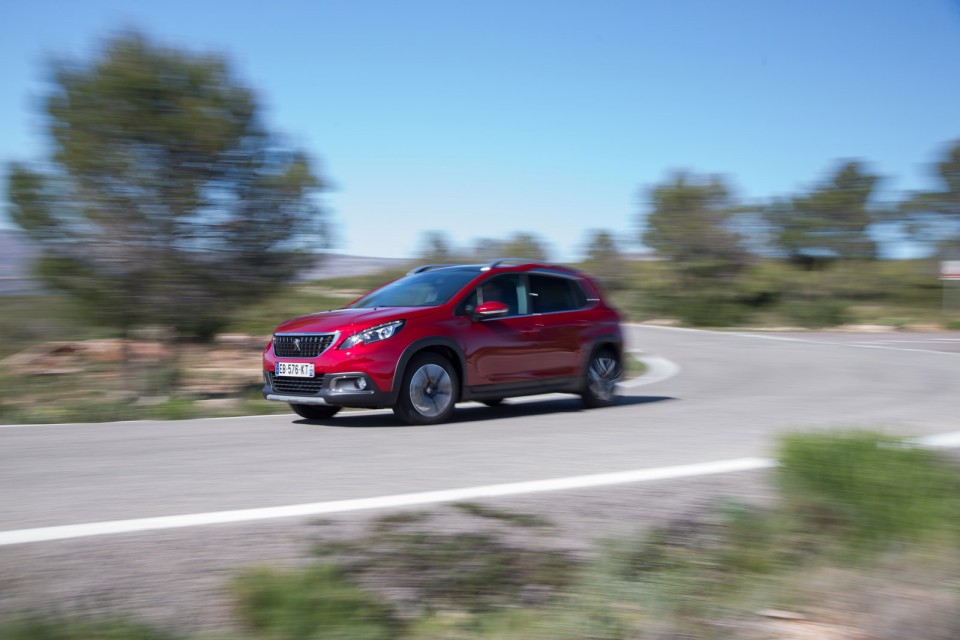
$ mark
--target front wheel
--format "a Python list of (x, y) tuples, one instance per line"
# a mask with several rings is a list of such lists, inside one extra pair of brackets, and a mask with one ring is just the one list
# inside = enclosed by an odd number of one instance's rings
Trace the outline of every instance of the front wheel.
[(616, 402), (616, 384), (622, 374), (622, 366), (616, 353), (609, 349), (604, 349), (593, 353), (587, 366), (585, 384), (582, 394), (583, 401), (586, 407), (590, 408), (610, 406)]
[(332, 418), (342, 408), (338, 406), (322, 405), (290, 404), (290, 407), (300, 416), (308, 420), (320, 420)]
[(441, 423), (449, 419), (453, 412), (458, 395), (459, 383), (457, 372), (449, 360), (436, 353), (427, 353), (416, 357), (411, 361), (404, 374), (397, 403), (393, 408), (394, 413), (406, 423), (416, 425)]

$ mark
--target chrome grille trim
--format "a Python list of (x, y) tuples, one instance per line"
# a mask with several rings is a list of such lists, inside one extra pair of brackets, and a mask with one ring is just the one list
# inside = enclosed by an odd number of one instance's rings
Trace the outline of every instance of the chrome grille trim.
[(333, 345), (339, 333), (333, 333), (314, 334), (308, 333), (279, 333), (274, 335), (274, 354), (279, 357), (315, 358)]

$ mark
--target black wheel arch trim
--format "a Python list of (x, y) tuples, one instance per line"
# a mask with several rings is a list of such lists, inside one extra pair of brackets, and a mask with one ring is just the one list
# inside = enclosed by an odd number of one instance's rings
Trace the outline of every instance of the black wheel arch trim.
[(459, 382), (458, 396), (462, 395), (466, 376), (466, 359), (461, 346), (453, 339), (441, 336), (435, 336), (420, 339), (412, 343), (405, 348), (398, 362), (394, 375), (392, 387), (389, 392), (389, 402), (392, 404), (396, 403), (408, 364), (418, 354), (433, 347), (441, 347), (451, 350), (456, 356), (457, 362), (452, 363), (458, 368)]
[(582, 373), (585, 377), (591, 359), (596, 352), (601, 349), (610, 346), (614, 348), (622, 368), (623, 364), (623, 342), (622, 337), (615, 334), (604, 334), (595, 337), (591, 340), (589, 349), (586, 352), (586, 356), (582, 364)]

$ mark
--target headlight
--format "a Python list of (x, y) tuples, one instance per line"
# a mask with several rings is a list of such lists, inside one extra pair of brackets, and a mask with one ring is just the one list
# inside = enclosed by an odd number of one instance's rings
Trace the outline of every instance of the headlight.
[(376, 326), (348, 337), (341, 345), (339, 349), (349, 349), (359, 344), (368, 344), (384, 340), (393, 336), (404, 324), (404, 320), (400, 320)]

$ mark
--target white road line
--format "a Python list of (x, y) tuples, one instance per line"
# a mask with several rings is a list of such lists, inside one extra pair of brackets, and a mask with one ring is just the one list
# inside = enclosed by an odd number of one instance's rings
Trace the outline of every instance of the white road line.
[(731, 336), (735, 337), (819, 345), (824, 346), (884, 350), (955, 356), (960, 356), (959, 352), (943, 351), (932, 349), (921, 349), (883, 346), (867, 343), (826, 341), (792, 337), (732, 331), (718, 331), (680, 327), (676, 327), (657, 325), (647, 325), (631, 323), (627, 326), (645, 329), (653, 329), (707, 334), (717, 336)]
[(768, 459), (747, 457), (736, 459), (667, 467), (552, 479), (365, 498), (282, 506), (145, 518), (5, 531), (0, 532), (0, 546), (7, 545), (68, 539), (93, 536), (151, 531), (194, 526), (242, 522), (301, 516), (308, 516), (376, 509), (404, 507), (552, 491), (569, 490), (764, 469), (774, 466), (774, 462)]
[(865, 340), (858, 341), (850, 344), (869, 345), (873, 346), (878, 345), (907, 344), (920, 344), (943, 343), (960, 343), (960, 339), (917, 339), (913, 340), (875, 340), (871, 341)]
[(956, 448), (960, 447), (960, 431), (956, 432), (929, 435), (916, 438), (915, 442), (923, 447), (936, 448)]
[(618, 384), (619, 387), (628, 389), (663, 381), (677, 375), (681, 370), (679, 365), (667, 359), (660, 356), (651, 355), (638, 350), (631, 350), (629, 353), (635, 358), (647, 366), (647, 371), (641, 376), (627, 380)]

